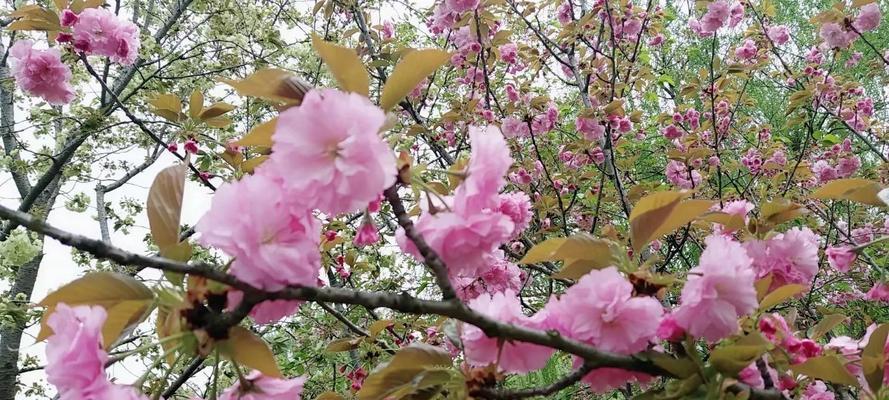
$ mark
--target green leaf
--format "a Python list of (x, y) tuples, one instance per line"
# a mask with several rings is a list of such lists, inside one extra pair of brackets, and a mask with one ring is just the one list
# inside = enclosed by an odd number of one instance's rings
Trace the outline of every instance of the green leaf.
[(278, 103), (288, 105), (300, 104), (305, 94), (312, 89), (310, 85), (297, 77), (291, 72), (278, 69), (260, 69), (242, 80), (221, 79), (221, 81), (231, 86), (242, 96), (255, 97), (263, 99), (274, 103)]
[(857, 379), (848, 371), (837, 355), (825, 355), (820, 357), (810, 358), (801, 364), (791, 365), (790, 369), (796, 373), (805, 375), (811, 378), (823, 380), (827, 382), (855, 387), (859, 386)]
[(846, 320), (846, 316), (842, 314), (832, 314), (824, 316), (812, 329), (812, 333), (808, 336), (813, 340), (816, 340), (832, 330), (838, 325)]
[(165, 168), (156, 176), (150, 189), (146, 207), (152, 238), (162, 254), (179, 245), (180, 220), (187, 166), (183, 163)]
[(312, 43), (313, 47), (320, 57), (328, 67), (339, 84), (341, 89), (360, 94), (366, 97), (369, 95), (369, 76), (361, 60), (353, 49), (344, 47), (325, 41), (318, 36), (313, 34), (312, 37)]
[(862, 361), (863, 373), (867, 382), (872, 392), (877, 393), (882, 386), (883, 382), (885, 365), (886, 365), (885, 345), (889, 331), (889, 324), (881, 324), (871, 334), (868, 342), (862, 352)]
[(613, 242), (603, 239), (595, 238), (587, 234), (580, 234), (565, 238), (557, 238), (549, 239), (534, 246), (527, 252), (520, 262), (522, 264), (532, 264), (547, 261), (564, 261), (564, 268), (552, 276), (552, 277), (566, 279), (577, 279), (594, 269), (599, 269), (617, 264), (623, 254)]
[(715, 202), (707, 200), (682, 200), (691, 194), (687, 192), (668, 191), (655, 193), (644, 197), (633, 207), (630, 217), (630, 233), (633, 249), (638, 252), (652, 241), (677, 229), (693, 221), (710, 210)]
[(448, 52), (436, 49), (425, 49), (412, 51), (403, 56), (402, 60), (398, 63), (389, 77), (383, 89), (380, 101), (380, 107), (384, 110), (389, 110), (404, 98), (424, 79), (450, 60), (451, 56)]
[(203, 109), (204, 97), (202, 93), (199, 90), (195, 89), (192, 93), (189, 99), (189, 114), (190, 118), (194, 119), (198, 119), (200, 114)]
[(827, 199), (848, 200), (864, 204), (878, 206), (888, 206), (879, 198), (878, 194), (883, 188), (879, 182), (857, 178), (849, 178), (847, 179), (839, 179), (831, 181), (817, 189), (811, 196), (812, 198), (823, 199)]
[(759, 333), (755, 332), (738, 339), (735, 343), (717, 348), (712, 351), (710, 357), (710, 362), (717, 370), (726, 375), (732, 377), (737, 377), (738, 373), (762, 356), (768, 349), (768, 343)]
[(797, 295), (805, 290), (805, 286), (798, 284), (789, 284), (780, 287), (769, 293), (764, 297), (760, 303), (759, 309), (763, 311), (767, 310)]
[(424, 344), (414, 344), (398, 351), (388, 363), (381, 364), (369, 375), (361, 389), (357, 394), (358, 400), (402, 399), (416, 393), (426, 396), (430, 390), (433, 395), (451, 380), (451, 374), (448, 370), (452, 367), (452, 360), (449, 354), (441, 348)]
[(233, 110), (236, 106), (223, 102), (218, 102), (205, 109), (200, 113), (199, 118), (204, 121), (220, 116)]
[(157, 115), (172, 122), (176, 122), (181, 121), (184, 117), (182, 110), (182, 105), (178, 96), (171, 94), (159, 94), (148, 102), (152, 107), (152, 112)]
[(82, 305), (101, 306), (106, 309), (108, 317), (103, 328), (104, 347), (110, 347), (124, 329), (134, 325), (144, 318), (154, 298), (152, 291), (139, 281), (127, 275), (108, 272), (92, 272), (63, 286), (47, 295), (39, 304), (47, 308), (40, 322), (41, 328), (36, 340), (40, 341), (52, 335), (52, 329), (45, 323), (59, 302), (71, 306)]
[(278, 378), (282, 377), (281, 373), (271, 350), (267, 344), (260, 338), (247, 329), (241, 326), (233, 326), (229, 332), (229, 338), (222, 343), (221, 351), (239, 365), (255, 369), (266, 375)]
[(364, 339), (360, 337), (358, 338), (338, 339), (331, 342), (326, 346), (325, 351), (332, 353), (348, 351), (356, 348)]

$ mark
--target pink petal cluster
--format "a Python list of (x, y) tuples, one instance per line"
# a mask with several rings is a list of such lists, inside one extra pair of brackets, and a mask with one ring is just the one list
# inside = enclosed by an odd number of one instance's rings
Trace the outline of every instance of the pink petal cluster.
[(250, 385), (246, 387), (242, 387), (241, 382), (237, 381), (223, 393), (219, 396), (218, 400), (291, 400), (300, 398), (307, 378), (303, 377), (299, 377), (291, 379), (283, 379), (266, 376), (257, 371), (253, 371), (244, 378)]
[[(452, 201), (444, 206), (448, 211), (430, 210), (419, 217), (415, 224), (415, 228), (446, 265), (452, 277), (460, 276), (475, 277), (479, 269), (486, 266), (486, 257), (514, 235), (517, 229), (513, 218), (522, 223), (526, 217), (520, 209), (510, 206), (506, 208), (508, 215), (501, 211), (501, 197), (499, 192), (506, 184), (505, 175), (512, 163), (508, 147), (498, 128), (492, 126), (487, 128), (469, 127), (471, 148), (470, 161), (465, 172), (466, 178), (455, 191)], [(397, 242), (404, 251), (419, 259), (423, 258), (415, 246), (400, 228), (396, 235)]]
[(746, 39), (741, 47), (739, 47), (735, 50), (735, 54), (739, 59), (746, 60), (756, 57), (757, 53), (757, 47), (755, 42), (751, 39)]
[(789, 41), (790, 38), (788, 26), (784, 25), (778, 25), (776, 26), (772, 26), (767, 29), (767, 35), (769, 39), (777, 45), (782, 45)]
[(835, 396), (834, 393), (830, 392), (824, 382), (820, 380), (816, 380), (808, 386), (802, 394), (801, 400), (835, 400)]
[(698, 187), (702, 180), (702, 176), (697, 170), (689, 168), (687, 165), (680, 161), (672, 160), (666, 166), (665, 174), (668, 181), (672, 184), (683, 189), (692, 189)]
[(491, 255), (486, 257), (487, 261), (487, 266), (480, 268), (475, 276), (460, 276), (452, 278), (452, 283), (457, 290), (460, 298), (465, 301), (473, 299), (484, 293), (496, 293), (511, 290), (517, 293), (521, 288), (524, 274), (522, 270), (513, 263), (505, 259), (503, 252), (498, 250)]
[(316, 286), (321, 260), (319, 249), (321, 230), (320, 222), (303, 205), (293, 204), (294, 198), (285, 191), (280, 180), (259, 173), (224, 185), (214, 193), (210, 210), (200, 219), (194, 229), (201, 234), (199, 241), (202, 245), (215, 247), (235, 258), (230, 271), (235, 277), (261, 289), (279, 290), (288, 285), (301, 285)]
[(47, 324), (52, 330), (54, 334), (47, 339), (46, 349), (47, 365), (46, 369), (47, 381), (57, 387), (61, 399), (66, 400), (93, 399), (148, 399), (130, 387), (114, 385), (105, 377), (104, 368), (108, 355), (102, 347), (102, 338), (101, 331), (107, 317), (105, 309), (100, 306), (90, 306), (84, 305), (71, 307), (63, 303), (59, 303), (47, 320)]
[[(303, 302), (296, 300), (268, 300), (255, 305), (250, 311), (249, 316), (258, 324), (269, 324), (280, 320), (295, 313)], [(228, 310), (233, 310), (240, 304), (243, 298), (243, 292), (231, 288), (227, 293), (227, 300), (226, 304)]]
[(851, 25), (858, 31), (861, 32), (871, 31), (877, 28), (881, 22), (881, 14), (878, 2), (874, 2), (869, 4), (862, 6), (858, 15)]
[(378, 134), (386, 119), (384, 112), (362, 95), (329, 89), (308, 92), (301, 105), (280, 113), (273, 137), (273, 153), (267, 164), (272, 174), (282, 179), (291, 196), (305, 200), (308, 206), (330, 214), (355, 211), (364, 207), (395, 182), (396, 170), (394, 153)]
[(88, 8), (78, 15), (72, 29), (73, 33), (74, 48), (87, 54), (92, 54), (109, 57), (113, 61), (123, 65), (131, 65), (135, 60), (141, 45), (139, 37), (139, 28), (132, 22), (116, 15), (110, 9), (100, 8)]
[(855, 260), (857, 256), (852, 246), (846, 245), (842, 246), (834, 246), (827, 249), (825, 251), (830, 266), (843, 273), (848, 272)]
[[(737, 13), (728, 0), (718, 0), (707, 4), (708, 11), (703, 15), (700, 21), (692, 19), (689, 22), (691, 29), (701, 36), (707, 36), (711, 35), (728, 23), (733, 14)], [(736, 15), (737, 21), (733, 21), (735, 25), (741, 19)], [(743, 16), (743, 8), (740, 8), (740, 15)]]
[(502, 214), (507, 216), (512, 220), (514, 227), (511, 237), (516, 238), (529, 226), (533, 216), (532, 211), (532, 206), (530, 198), (523, 192), (510, 192), (499, 195), (499, 203), (496, 209)]
[(738, 317), (754, 312), (758, 304), (754, 284), (754, 272), (750, 267), (751, 261), (741, 244), (723, 236), (713, 235), (705, 239), (706, 247), (700, 258), (699, 265), (691, 270), (681, 293), (680, 305), (673, 313), (676, 323), (694, 337), (702, 337), (712, 343), (739, 331)]
[(864, 297), (868, 300), (875, 301), (879, 301), (889, 303), (889, 284), (882, 282), (877, 282), (868, 291)]
[(820, 36), (825, 43), (830, 48), (835, 48), (844, 49), (848, 47), (853, 40), (857, 38), (857, 34), (844, 30), (840, 24), (831, 22), (823, 24), (820, 31)]
[(757, 278), (763, 278), (771, 273), (773, 275), (771, 289), (793, 283), (808, 286), (811, 282), (818, 270), (818, 243), (821, 238), (807, 227), (799, 228), (795, 227), (782, 234), (777, 235), (765, 240), (753, 240), (743, 243), (752, 261)]
[(605, 127), (594, 119), (585, 117), (577, 117), (575, 122), (576, 128), (583, 136), (587, 140), (591, 142), (597, 142), (604, 137), (605, 131)]
[(503, 119), (501, 126), (503, 134), (506, 138), (522, 138), (530, 135), (530, 128), (527, 123), (516, 117), (510, 116)]
[[(542, 311), (546, 316), (544, 324), (548, 329), (555, 329), (565, 336), (588, 343), (603, 350), (624, 354), (632, 354), (646, 349), (656, 336), (664, 312), (662, 306), (656, 299), (649, 297), (633, 297), (633, 286), (614, 266), (603, 269), (591, 271), (566, 290), (560, 298), (551, 300)], [(592, 371), (582, 379), (593, 391), (601, 393), (620, 386), (632, 380), (647, 381), (650, 376), (615, 368), (599, 368)], [(575, 366), (581, 364), (580, 360), (575, 360)]]
[(459, 14), (467, 11), (476, 9), (479, 5), (480, 1), (478, 0), (445, 0), (444, 3), (449, 10), (453, 13)]
[[(504, 372), (525, 373), (543, 368), (554, 352), (552, 348), (528, 343), (516, 342), (505, 342), (501, 343), (499, 339), (489, 337), (478, 327), (466, 325), (461, 335), (467, 360), (471, 365), (480, 366), (495, 364)], [(535, 327), (532, 318), (525, 316), (522, 312), (520, 303), (515, 291), (509, 290), (491, 295), (484, 294), (470, 301), (468, 305), (473, 310), (501, 322), (528, 327)]]
[(42, 98), (51, 104), (58, 105), (69, 103), (74, 97), (74, 92), (69, 82), (72, 75), (70, 69), (61, 60), (59, 49), (38, 50), (33, 48), (33, 42), (29, 40), (17, 40), (8, 51), (11, 63), (11, 73), (17, 83), (25, 92)]

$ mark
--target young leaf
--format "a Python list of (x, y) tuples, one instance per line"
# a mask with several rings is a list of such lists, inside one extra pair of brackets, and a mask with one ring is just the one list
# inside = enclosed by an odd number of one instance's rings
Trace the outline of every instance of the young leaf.
[(312, 43), (313, 47), (320, 57), (328, 67), (342, 89), (360, 94), (366, 97), (369, 95), (369, 76), (361, 60), (353, 49), (344, 47), (331, 43), (325, 41), (316, 35), (312, 35)]
[(172, 94), (160, 94), (148, 102), (153, 107), (152, 112), (157, 115), (172, 122), (177, 122), (183, 120), (182, 107), (179, 97)]
[(195, 89), (192, 93), (189, 99), (189, 115), (191, 119), (197, 119), (203, 110), (204, 96), (199, 90)]
[(312, 89), (310, 85), (300, 79), (290, 72), (278, 69), (260, 69), (242, 80), (221, 79), (221, 81), (233, 87), (240, 95), (259, 98), (276, 103), (288, 105), (300, 104), (306, 92)]
[(247, 329), (241, 326), (233, 326), (229, 332), (229, 338), (223, 343), (222, 350), (225, 354), (240, 365), (257, 370), (266, 375), (279, 378), (282, 376), (273, 354), (268, 345), (260, 338)]
[(846, 368), (837, 355), (825, 355), (820, 357), (810, 358), (801, 364), (791, 365), (790, 367), (795, 373), (802, 374), (814, 379), (820, 379), (827, 382), (855, 387), (859, 386), (857, 380)]
[(811, 197), (819, 199), (829, 199), (848, 200), (860, 203), (877, 206), (887, 206), (879, 197), (878, 194), (882, 188), (878, 182), (857, 178), (849, 178), (833, 180), (822, 186), (812, 193)]
[(868, 342), (862, 352), (862, 359), (863, 373), (867, 382), (873, 393), (877, 393), (882, 386), (886, 361), (886, 357), (884, 352), (887, 335), (889, 335), (889, 324), (881, 324), (871, 334)]
[(236, 145), (241, 146), (255, 146), (272, 147), (272, 140), (271, 138), (274, 132), (277, 121), (277, 116), (275, 118), (255, 126), (242, 138), (235, 142)]
[(130, 276), (108, 272), (92, 272), (63, 286), (47, 295), (39, 304), (47, 308), (40, 322), (41, 328), (36, 341), (40, 341), (52, 335), (52, 330), (46, 323), (47, 318), (51, 315), (56, 305), (60, 303), (64, 303), (70, 306), (81, 305), (96, 305), (104, 307), (109, 315), (103, 330), (106, 347), (111, 345), (124, 329), (140, 321), (144, 317), (154, 298), (152, 291), (143, 284)]
[(706, 200), (682, 200), (691, 193), (668, 191), (655, 193), (644, 197), (634, 206), (630, 216), (630, 233), (633, 249), (638, 251), (646, 246), (652, 241), (685, 225), (709, 211), (714, 202)]
[(227, 103), (221, 102), (217, 102), (202, 111), (199, 116), (200, 119), (205, 121), (213, 118), (218, 117), (233, 110), (236, 107)]
[(175, 246), (179, 243), (180, 226), (179, 225), (184, 189), (186, 170), (186, 164), (179, 164), (165, 168), (157, 175), (150, 189), (146, 206), (152, 238), (162, 252), (166, 249)]
[(765, 311), (791, 298), (804, 291), (805, 289), (804, 285), (794, 284), (789, 284), (780, 287), (769, 293), (764, 297), (760, 303), (759, 309)]
[(452, 366), (452, 360), (448, 353), (440, 348), (424, 344), (414, 344), (398, 351), (389, 362), (380, 366), (369, 375), (357, 395), (359, 400), (381, 400), (391, 398), (398, 399), (416, 393), (428, 390), (437, 392), (439, 387), (447, 383), (450, 379), (450, 373), (446, 370)]
[(577, 279), (594, 269), (601, 269), (618, 263), (621, 252), (615, 249), (613, 242), (603, 239), (595, 238), (587, 234), (580, 234), (565, 238), (557, 238), (549, 239), (536, 245), (529, 250), (519, 263), (524, 264), (531, 264), (546, 261), (563, 261), (563, 268), (552, 277), (563, 279)]
[(404, 98), (424, 79), (450, 60), (450, 53), (435, 49), (424, 49), (412, 51), (406, 54), (396, 66), (385, 84), (380, 100), (380, 107), (384, 110), (389, 110)]
[(811, 340), (816, 340), (832, 330), (838, 325), (846, 320), (846, 316), (842, 314), (832, 314), (824, 316), (812, 329), (812, 333), (809, 336)]

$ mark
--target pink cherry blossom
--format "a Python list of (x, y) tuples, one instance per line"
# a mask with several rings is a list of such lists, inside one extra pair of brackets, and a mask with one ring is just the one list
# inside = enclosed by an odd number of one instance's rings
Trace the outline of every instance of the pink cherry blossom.
[(517, 62), (517, 58), (518, 54), (517, 51), (517, 47), (515, 43), (507, 43), (499, 47), (500, 56), (502, 61), (509, 64), (513, 64)]
[(514, 264), (505, 259), (502, 251), (497, 250), (490, 255), (486, 257), (487, 266), (483, 267), (473, 276), (457, 277), (452, 279), (452, 283), (458, 290), (458, 295), (465, 301), (473, 299), (484, 293), (494, 293), (503, 292), (509, 290), (516, 292), (520, 291), (523, 278), (523, 272)]
[(808, 386), (805, 390), (802, 395), (801, 400), (835, 400), (835, 397), (834, 393), (830, 392), (824, 382), (819, 380), (816, 380)]
[(751, 240), (744, 244), (749, 255), (752, 259), (757, 278), (763, 278), (771, 273), (773, 277), (770, 289), (793, 283), (809, 286), (818, 269), (818, 243), (821, 238), (807, 227), (799, 228), (795, 227), (782, 234), (777, 235), (765, 240)]
[(834, 246), (825, 250), (825, 254), (827, 255), (829, 264), (834, 268), (843, 273), (848, 272), (851, 266), (855, 262), (857, 255), (851, 246), (845, 245), (843, 246)]
[(463, 13), (463, 12), (476, 9), (479, 5), (479, 0), (445, 0), (444, 4), (446, 4), (447, 8), (452, 12), (458, 14)]
[[(441, 212), (436, 214), (424, 213), (415, 223), (416, 230), (444, 262), (452, 276), (472, 276), (485, 266), (486, 256), (490, 254), (511, 237), (514, 231), (514, 224), (509, 217), (500, 213), (488, 210), (472, 214), (463, 215), (452, 212)], [(402, 249), (416, 258), (422, 260), (422, 256), (411, 240), (405, 236), (403, 230), (399, 229), (396, 233), (396, 240)]]
[(823, 24), (820, 31), (820, 36), (829, 48), (838, 48), (842, 49), (847, 48), (856, 37), (856, 33), (845, 31), (839, 24), (830, 22)]
[(685, 334), (685, 330), (676, 322), (675, 317), (671, 314), (667, 314), (661, 321), (656, 332), (657, 337), (664, 340), (675, 342), (681, 341)]
[(58, 49), (37, 50), (33, 48), (33, 42), (29, 40), (17, 40), (9, 50), (11, 65), (11, 73), (17, 83), (25, 92), (42, 98), (51, 104), (58, 105), (69, 103), (75, 96), (69, 82), (72, 76), (69, 68), (61, 60), (61, 55)]
[(507, 138), (522, 138), (530, 135), (530, 129), (527, 123), (516, 117), (510, 116), (503, 119), (501, 127), (503, 135)]
[[(259, 303), (252, 308), (249, 314), (252, 319), (258, 324), (268, 324), (276, 322), (286, 317), (295, 314), (302, 302), (303, 301), (293, 300), (268, 300)], [(231, 288), (227, 293), (227, 309), (232, 310), (236, 308), (241, 302), (243, 298), (243, 292)]]
[(872, 3), (868, 4), (861, 7), (859, 14), (852, 24), (855, 29), (860, 32), (864, 32), (874, 30), (880, 25), (881, 19), (881, 14), (879, 5), (876, 1)]
[[(496, 338), (489, 337), (477, 326), (465, 325), (461, 336), (464, 346), (467, 361), (472, 365), (481, 366), (496, 364), (502, 370), (506, 372), (525, 373), (543, 368), (553, 353), (553, 349), (543, 346), (519, 342), (501, 342)], [(469, 302), (469, 307), (475, 311), (503, 322), (528, 327), (532, 325), (531, 319), (522, 313), (520, 302), (514, 291), (510, 290), (490, 295), (484, 294)]]
[(245, 377), (245, 380), (250, 383), (249, 387), (242, 387), (240, 381), (236, 380), (234, 385), (225, 390), (218, 398), (220, 400), (291, 400), (300, 398), (307, 378), (303, 377), (299, 377), (290, 379), (283, 379), (266, 376), (257, 371), (254, 371)]
[(707, 6), (708, 10), (701, 19), (700, 23), (701, 23), (702, 32), (707, 33), (712, 33), (716, 31), (727, 23), (731, 15), (730, 5), (727, 0), (718, 0), (708, 4)]
[(767, 33), (768, 38), (772, 41), (777, 45), (782, 45), (789, 41), (790, 38), (789, 33), (789, 28), (785, 25), (778, 25), (776, 26), (772, 26), (768, 28)]
[(61, 26), (66, 27), (70, 27), (74, 25), (79, 19), (77, 14), (70, 9), (63, 9), (60, 15), (60, 22)]
[(882, 282), (876, 282), (873, 286), (866, 294), (865, 298), (868, 300), (885, 302), (889, 303), (889, 284)]
[(522, 233), (529, 225), (533, 216), (532, 211), (532, 206), (531, 201), (527, 194), (520, 192), (503, 193), (499, 197), (499, 204), (496, 210), (512, 219), (514, 226), (512, 237), (516, 237)]
[(354, 239), (354, 243), (356, 246), (363, 247), (376, 243), (380, 240), (380, 236), (376, 226), (370, 218), (366, 218), (362, 223)]
[(292, 204), (293, 198), (285, 193), (279, 181), (262, 174), (258, 173), (238, 181), (225, 184), (215, 192), (209, 211), (199, 220), (195, 227), (196, 231), (201, 234), (199, 241), (202, 245), (215, 247), (235, 258), (230, 271), (236, 277), (250, 284), (266, 290), (278, 290), (288, 285), (302, 285), (315, 286), (320, 268), (320, 254), (319, 250), (321, 231), (320, 223), (304, 206)]
[(590, 343), (605, 350), (626, 354), (634, 353), (645, 349), (656, 334), (663, 312), (663, 308), (658, 301), (650, 297), (633, 297), (633, 286), (615, 267), (592, 271), (578, 280), (576, 284), (568, 288), (558, 301), (550, 301), (546, 307), (548, 314), (547, 328), (556, 329), (566, 336)]
[(741, 2), (737, 2), (732, 6), (729, 23), (729, 27), (735, 28), (743, 19), (745, 10), (743, 5)]
[(585, 139), (591, 142), (597, 142), (603, 138), (605, 133), (605, 127), (594, 119), (585, 117), (577, 117), (575, 123), (578, 132), (582, 133)]
[(713, 235), (705, 239), (706, 247), (700, 258), (699, 265), (690, 271), (685, 285), (682, 290), (680, 305), (673, 313), (678, 325), (687, 330), (692, 336), (701, 337), (711, 342), (717, 341), (734, 333), (739, 330), (738, 317), (754, 312), (758, 304), (754, 284), (754, 271), (750, 268), (751, 261), (741, 244), (723, 236)]
[(71, 307), (63, 303), (59, 303), (46, 321), (54, 334), (47, 339), (46, 349), (47, 365), (46, 369), (47, 381), (56, 387), (62, 395), (70, 392), (86, 396), (102, 392), (108, 384), (104, 371), (104, 365), (107, 360), (107, 354), (102, 347), (102, 328), (107, 316), (105, 309), (100, 306), (90, 306), (84, 305)]
[(461, 214), (473, 213), (485, 209), (497, 208), (499, 202), (498, 193), (506, 184), (505, 176), (512, 163), (512, 160), (509, 149), (499, 129), (495, 125), (484, 128), (474, 127), (469, 127), (469, 135), (471, 147), (470, 160), (466, 170), (467, 177), (455, 191), (454, 200), (454, 212)]
[(390, 21), (389, 22), (388, 20), (383, 23), (381, 27), (381, 31), (382, 39), (384, 40), (388, 40), (392, 38), (394, 36), (395, 30), (394, 24)]
[(757, 53), (757, 47), (755, 42), (750, 39), (746, 39), (741, 47), (739, 47), (735, 50), (735, 54), (739, 59), (747, 60), (756, 57)]
[(663, 35), (664, 34), (659, 33), (649, 39), (648, 44), (651, 46), (659, 46), (664, 43), (665, 39)]
[(110, 9), (102, 8), (88, 8), (81, 13), (73, 27), (74, 44), (75, 48), (87, 54), (92, 54), (109, 57), (113, 61), (123, 65), (132, 65), (136, 58), (141, 45), (139, 37), (139, 28), (129, 20), (117, 16)]
[(280, 113), (273, 137), (273, 152), (267, 163), (275, 175), (281, 177), (293, 196), (299, 197), (309, 202), (309, 206), (331, 214), (354, 211), (362, 208), (395, 182), (396, 173), (395, 158), (391, 148), (379, 137), (379, 131), (385, 121), (385, 113), (361, 95), (330, 89), (309, 91), (299, 107), (292, 107)]

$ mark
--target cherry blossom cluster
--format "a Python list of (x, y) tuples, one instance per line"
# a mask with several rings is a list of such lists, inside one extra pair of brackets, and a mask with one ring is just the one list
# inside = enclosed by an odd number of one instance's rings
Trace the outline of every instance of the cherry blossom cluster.
[[(87, 305), (71, 306), (60, 302), (49, 317), (47, 323), (54, 333), (47, 339), (46, 354), (48, 363), (46, 368), (47, 380), (58, 389), (60, 400), (100, 399), (129, 400), (148, 400), (135, 387), (111, 383), (105, 374), (104, 369), (109, 357), (103, 346), (102, 328), (107, 317), (104, 307)], [(238, 381), (217, 398), (221, 400), (254, 399), (273, 400), (299, 398), (306, 378), (301, 377), (288, 380), (264, 376), (256, 370), (245, 377), (244, 382)]]
[[(71, 29), (58, 34), (58, 42), (71, 44), (74, 51), (87, 55), (95, 55), (104, 56), (121, 65), (132, 65), (136, 58), (141, 44), (139, 37), (139, 28), (131, 22), (104, 8), (88, 8), (78, 15), (69, 9), (63, 10), (60, 20), (63, 27)], [(75, 95), (69, 81), (72, 75), (69, 67), (62, 62), (60, 51), (55, 48), (43, 49), (35, 49), (32, 40), (18, 40), (10, 47), (11, 72), (18, 86), (28, 94), (42, 98), (50, 104), (57, 105), (67, 104), (74, 99)]]
[[(385, 113), (363, 96), (329, 89), (308, 92), (301, 105), (280, 112), (273, 136), (272, 155), (253, 174), (224, 185), (215, 192), (210, 209), (195, 226), (201, 244), (214, 247), (233, 257), (230, 273), (245, 282), (263, 290), (279, 290), (287, 286), (319, 286), (321, 225), (317, 212), (331, 216), (367, 209), (378, 210), (381, 192), (395, 182), (396, 174), (395, 158), (388, 144), (381, 138), (380, 133), (386, 119)], [(295, 301), (266, 301), (253, 308), (250, 315), (259, 323), (274, 322), (295, 312), (299, 303)], [(356, 242), (369, 244), (375, 228), (372, 223), (364, 222)], [(229, 294), (229, 307), (236, 307), (243, 295), (233, 289)]]

